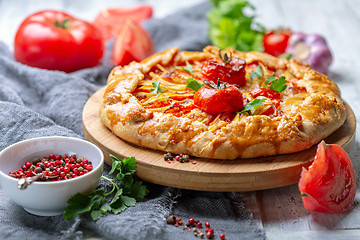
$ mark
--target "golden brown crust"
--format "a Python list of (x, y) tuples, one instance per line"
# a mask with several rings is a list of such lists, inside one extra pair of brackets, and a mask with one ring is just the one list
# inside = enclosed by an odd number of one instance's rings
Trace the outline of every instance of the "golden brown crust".
[[(197, 62), (218, 56), (218, 48), (209, 45), (201, 52), (179, 52), (177, 48), (173, 48), (161, 53), (158, 53), (139, 63), (134, 62), (124, 67), (115, 67), (109, 75), (107, 86), (99, 112), (101, 121), (119, 137), (129, 142), (154, 149), (176, 153), (184, 153), (199, 157), (224, 159), (247, 158), (290, 153), (300, 151), (310, 147), (328, 136), (345, 122), (345, 108), (340, 97), (340, 91), (336, 84), (325, 76), (294, 60), (279, 59), (260, 52), (239, 52), (234, 49), (227, 49), (236, 57), (242, 58), (249, 64), (254, 63), (264, 66), (264, 77), (269, 76), (274, 72), (284, 75), (287, 79), (296, 79), (296, 86), (307, 90), (295, 95), (290, 88), (285, 93), (281, 103), (281, 115), (274, 116), (238, 114), (229, 123), (218, 118), (212, 119), (212, 123), (203, 119), (210, 119), (209, 115), (196, 108), (184, 116), (175, 116), (170, 113), (166, 113), (145, 108), (134, 94), (139, 85), (152, 71), (154, 67), (159, 69), (177, 66), (187, 61)], [(258, 83), (249, 81), (243, 90), (251, 89)], [(251, 73), (247, 72), (247, 79)]]

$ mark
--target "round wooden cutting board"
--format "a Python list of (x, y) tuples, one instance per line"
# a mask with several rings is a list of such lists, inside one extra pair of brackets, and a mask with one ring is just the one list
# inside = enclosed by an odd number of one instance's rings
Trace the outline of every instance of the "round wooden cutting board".
[[(193, 190), (216, 191), (247, 191), (267, 189), (289, 185), (298, 182), (300, 175), (303, 166), (308, 166), (313, 159), (316, 151), (316, 145), (309, 149), (293, 154), (281, 155), (249, 159), (225, 160), (220, 160), (197, 158), (190, 158), (197, 163), (181, 163), (177, 161), (170, 163), (166, 162), (163, 158), (164, 152), (144, 148), (124, 141), (117, 137), (107, 128), (101, 123), (98, 115), (99, 105), (105, 89), (105, 86), (90, 97), (85, 106), (83, 112), (83, 128), (85, 139), (95, 144), (103, 150), (106, 164), (111, 164), (111, 158), (108, 154), (112, 154), (121, 158), (126, 157), (135, 157), (137, 162), (137, 176), (146, 181), (162, 185)], [(343, 126), (325, 140), (326, 144), (335, 143), (343, 147), (346, 151), (350, 151), (354, 143), (355, 137), (356, 121), (355, 116), (348, 104), (347, 107), (347, 119)]]

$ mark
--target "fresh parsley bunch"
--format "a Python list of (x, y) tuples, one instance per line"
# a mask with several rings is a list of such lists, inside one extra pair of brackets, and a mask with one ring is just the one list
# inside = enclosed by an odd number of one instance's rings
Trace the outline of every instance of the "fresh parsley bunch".
[[(113, 159), (110, 174), (114, 173), (116, 169), (118, 171), (116, 178), (112, 179), (102, 176), (102, 178), (112, 183), (113, 187), (110, 192), (106, 193), (103, 187), (96, 189), (88, 194), (86, 195), (78, 193), (68, 200), (68, 205), (65, 209), (64, 218), (68, 220), (76, 218), (80, 214), (89, 212), (93, 220), (97, 220), (108, 212), (111, 212), (117, 215), (129, 207), (136, 205), (136, 199), (144, 198), (149, 192), (147, 188), (143, 185), (141, 181), (134, 180), (133, 175), (136, 171), (136, 162), (134, 157), (126, 158), (120, 160), (114, 156), (110, 155)], [(107, 197), (111, 195), (112, 199), (108, 201)], [(121, 184), (118, 184), (119, 180)]]
[(255, 15), (251, 14), (255, 8), (247, 0), (211, 0), (214, 6), (212, 10), (210, 10), (207, 17), (210, 25), (209, 32), (209, 37), (213, 45), (215, 45), (223, 49), (229, 47), (233, 47), (238, 50), (243, 51), (263, 51), (263, 44), (262, 42), (265, 29), (261, 24), (255, 22)]

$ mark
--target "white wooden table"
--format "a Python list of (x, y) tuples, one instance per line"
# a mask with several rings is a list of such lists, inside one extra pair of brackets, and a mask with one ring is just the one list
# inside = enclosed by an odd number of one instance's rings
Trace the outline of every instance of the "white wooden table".
[[(339, 85), (344, 99), (349, 103), (358, 119), (360, 118), (360, 0), (279, 0), (256, 0), (251, 1), (257, 10), (258, 20), (268, 28), (275, 28), (279, 26), (289, 27), (295, 31), (300, 31), (308, 33), (319, 33), (325, 36), (333, 52), (334, 60), (329, 76)], [(296, 185), (268, 190), (243, 193), (248, 200), (246, 206), (247, 210), (253, 213), (254, 217), (262, 221), (264, 230), (268, 239), (360, 239), (360, 210), (359, 206), (360, 198), (360, 141), (356, 140), (354, 147), (350, 154), (357, 176), (357, 182), (358, 188), (354, 206), (350, 212), (343, 214), (330, 214), (310, 213), (304, 209), (298, 189)], [(30, 0), (15, 1), (5, 0), (0, 0), (0, 40), (4, 41), (11, 46), (17, 28), (24, 17), (35, 11), (48, 8), (64, 10), (88, 20), (92, 20), (99, 10), (108, 6), (123, 5), (129, 5), (147, 2), (154, 6), (154, 17), (163, 17), (181, 8), (194, 5), (203, 0), (168, 0), (128, 1), (122, 0), (102, 1), (90, 0), (86, 1), (54, 0), (50, 1)], [(356, 130), (356, 138), (359, 138), (359, 130)]]

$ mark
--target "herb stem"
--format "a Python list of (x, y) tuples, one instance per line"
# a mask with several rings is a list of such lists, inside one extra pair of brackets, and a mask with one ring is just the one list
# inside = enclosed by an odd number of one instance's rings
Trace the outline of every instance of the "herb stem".
[(114, 179), (110, 179), (106, 177), (103, 175), (100, 177), (112, 183), (113, 185), (113, 187), (111, 191), (103, 195), (105, 196), (105, 197), (109, 195), (115, 191), (115, 189), (119, 189), (119, 187), (114, 183)]

